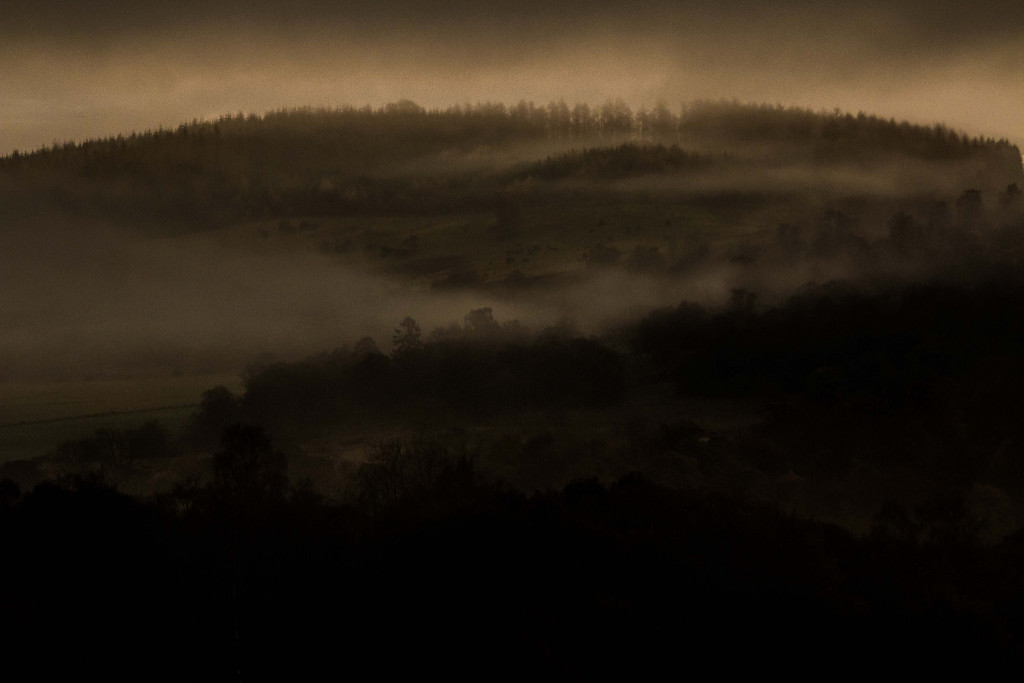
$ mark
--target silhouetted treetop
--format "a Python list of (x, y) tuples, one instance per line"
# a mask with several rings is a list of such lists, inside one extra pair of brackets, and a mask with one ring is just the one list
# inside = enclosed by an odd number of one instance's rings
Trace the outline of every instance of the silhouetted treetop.
[(274, 450), (270, 439), (261, 426), (237, 424), (226, 428), (223, 434), (220, 450), (213, 457), (214, 473), (217, 483), (236, 493), (251, 496), (279, 496), (283, 494), (287, 485), (285, 456)]
[(445, 149), (473, 149), (485, 145), (566, 137), (587, 141), (618, 136), (667, 142), (694, 139), (740, 142), (769, 141), (812, 144), (819, 154), (851, 154), (883, 150), (928, 159), (951, 159), (986, 153), (1010, 154), (1016, 148), (1005, 140), (969, 136), (940, 124), (925, 126), (868, 115), (722, 101), (700, 101), (683, 107), (677, 115), (661, 102), (653, 110), (633, 112), (620, 98), (596, 107), (581, 103), (570, 109), (563, 101), (540, 106), (525, 100), (511, 107), (496, 102), (428, 109), (406, 99), (379, 107), (300, 108), (276, 110), (262, 115), (238, 113), (207, 121), (194, 120), (169, 130), (163, 128), (80, 142), (67, 141), (27, 153), (21, 152), (0, 158), (0, 168), (51, 172), (60, 170), (87, 177), (143, 172), (147, 174), (204, 170), (230, 174), (250, 171), (257, 159), (263, 167), (293, 171), (297, 168), (366, 172), (401, 158), (413, 158)]
[(393, 339), (394, 353), (397, 355), (417, 351), (423, 349), (422, 333), (419, 325), (412, 317), (406, 316), (394, 331)]

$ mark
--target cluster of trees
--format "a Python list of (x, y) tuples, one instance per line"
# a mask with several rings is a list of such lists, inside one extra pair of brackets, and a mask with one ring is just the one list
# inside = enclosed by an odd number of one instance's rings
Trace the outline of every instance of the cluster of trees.
[(557, 329), (534, 336), (515, 323), (498, 324), (489, 308), (470, 311), (463, 324), (438, 329), (425, 340), (414, 320), (407, 318), (396, 330), (393, 353), (385, 356), (369, 338), (349, 347), (294, 363), (279, 363), (250, 370), (243, 397), (235, 397), (222, 387), (207, 392), (192, 427), (195, 442), (209, 444), (218, 430), (241, 418), (286, 432), (313, 430), (363, 419), (385, 419), (450, 412), (470, 417), (510, 411), (548, 407), (592, 407), (616, 403), (625, 392), (625, 373), (621, 357), (597, 341), (570, 336)]

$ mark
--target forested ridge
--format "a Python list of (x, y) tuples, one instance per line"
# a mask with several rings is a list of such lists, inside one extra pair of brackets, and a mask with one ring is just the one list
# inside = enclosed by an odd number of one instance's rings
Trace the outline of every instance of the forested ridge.
[[(532, 103), (468, 105), (429, 110), (405, 100), (378, 108), (296, 109), (257, 114), (226, 115), (214, 120), (84, 142), (64, 142), (27, 153), (16, 152), (0, 159), (0, 191), (11, 205), (30, 212), (33, 202), (111, 220), (210, 227), (242, 218), (361, 212), (440, 211), (493, 208), (507, 176), (500, 172), (516, 158), (621, 145), (675, 145), (687, 150), (687, 168), (700, 168), (700, 155), (727, 155), (758, 164), (885, 164), (901, 159), (967, 166), (963, 172), (974, 182), (998, 187), (1021, 177), (1020, 151), (1004, 140), (968, 136), (941, 125), (921, 126), (862, 114), (822, 113), (804, 109), (720, 102), (694, 103), (674, 112), (664, 105), (635, 111), (619, 99), (597, 106), (559, 102), (538, 106)], [(679, 168), (681, 150), (671, 162), (655, 164), (607, 159), (598, 178), (656, 173)], [(545, 180), (565, 174), (566, 164), (594, 161), (595, 152), (574, 153), (560, 161), (545, 162), (525, 171)]]
[[(842, 143), (863, 153), (879, 147), (927, 158), (966, 156), (978, 150), (1011, 149), (1009, 141), (965, 134), (940, 124), (928, 126), (859, 113), (827, 112), (777, 105), (749, 105), (732, 102), (699, 102), (684, 106), (677, 114), (661, 103), (652, 110), (642, 108), (635, 112), (621, 100), (609, 101), (597, 108), (581, 102), (570, 108), (563, 100), (539, 106), (525, 100), (514, 106), (490, 103), (427, 110), (406, 99), (383, 107), (295, 108), (257, 114), (224, 115), (212, 121), (194, 120), (172, 129), (150, 130), (96, 140), (56, 142), (50, 147), (3, 156), (5, 166), (68, 167), (82, 172), (136, 168), (144, 163), (172, 166), (187, 159), (202, 163), (204, 153), (214, 156), (225, 139), (236, 146), (223, 156), (240, 155), (242, 164), (255, 153), (252, 144), (255, 138), (276, 139), (280, 144), (316, 142), (317, 148), (292, 151), (319, 152), (319, 156), (288, 154), (293, 165), (320, 167), (340, 151), (363, 162), (356, 150), (389, 147), (393, 155), (417, 156), (443, 145), (464, 149), (522, 139), (558, 138), (589, 139), (627, 135), (658, 141), (699, 136), (712, 139), (802, 141)], [(286, 164), (288, 159), (276, 157), (284, 150), (271, 148), (260, 151), (277, 163)]]

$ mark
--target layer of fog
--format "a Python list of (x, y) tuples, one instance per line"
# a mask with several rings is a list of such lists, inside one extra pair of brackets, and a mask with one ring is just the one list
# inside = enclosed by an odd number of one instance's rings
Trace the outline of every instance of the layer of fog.
[(155, 374), (236, 371), (261, 358), (289, 359), (336, 348), (369, 336), (389, 353), (392, 330), (407, 315), (413, 315), (426, 331), (460, 321), (473, 308), (491, 307), (498, 321), (517, 320), (535, 330), (569, 321), (583, 334), (592, 334), (658, 306), (673, 305), (684, 299), (712, 303), (724, 301), (737, 281), (727, 269), (702, 271), (686, 277), (631, 275), (619, 270), (596, 272), (570, 285), (516, 296), (480, 291), (443, 292), (405, 284), (372, 271), (348, 265), (316, 253), (248, 254), (216, 246), (213, 241), (146, 238), (113, 230), (78, 229), (62, 223), (3, 233), (1, 246), (10, 266), (0, 271), (0, 317), (4, 322), (4, 344), (0, 352), (0, 380), (146, 376)]
[(536, 332), (548, 326), (569, 324), (581, 335), (601, 334), (656, 309), (688, 300), (711, 306), (727, 305), (734, 288), (754, 289), (765, 304), (785, 297), (807, 282), (859, 276), (849, 264), (822, 262), (751, 267), (722, 258), (708, 261), (681, 272), (630, 272), (623, 268), (588, 269), (559, 285), (541, 288), (444, 291), (418, 286), (314, 252), (249, 253), (216, 245), (214, 239), (145, 238), (117, 230), (74, 229), (68, 224), (50, 224), (23, 231), (6, 231), (0, 241), (10, 266), (0, 272), (0, 317), (4, 322), (4, 344), (0, 352), (0, 381), (19, 379), (82, 379), (164, 375), (172, 373), (241, 372), (250, 362), (293, 359), (352, 344), (370, 336), (385, 353), (390, 352), (392, 331), (405, 316), (412, 315), (426, 332), (461, 321), (473, 309), (491, 307), (497, 321), (516, 320)]

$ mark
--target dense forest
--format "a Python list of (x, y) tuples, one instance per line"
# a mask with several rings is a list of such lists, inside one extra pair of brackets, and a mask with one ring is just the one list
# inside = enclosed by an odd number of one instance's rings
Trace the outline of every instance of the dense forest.
[(7, 342), (0, 350), (0, 387), (37, 382), (50, 402), (71, 401), (49, 388), (234, 373), (237, 384), (210, 386), (186, 406), (55, 418), (0, 425), (1, 446), (33, 426), (43, 433), (33, 456), (0, 458), (3, 638), (16, 652), (62, 653), (38, 659), (41, 675), (158, 671), (155, 677), (276, 678), (302, 670), (399, 675), (434, 668), (457, 678), (652, 676), (681, 665), (752, 672), (771, 667), (930, 665), (1019, 663), (1024, 655), (1024, 442), (1017, 393), (1024, 379), (1024, 179), (1020, 151), (1008, 142), (870, 116), (718, 101), (634, 111), (619, 99), (600, 105), (479, 104), (427, 110), (407, 100), (375, 108), (299, 109), (215, 119), (0, 157), (0, 245), (13, 259), (0, 278)]

